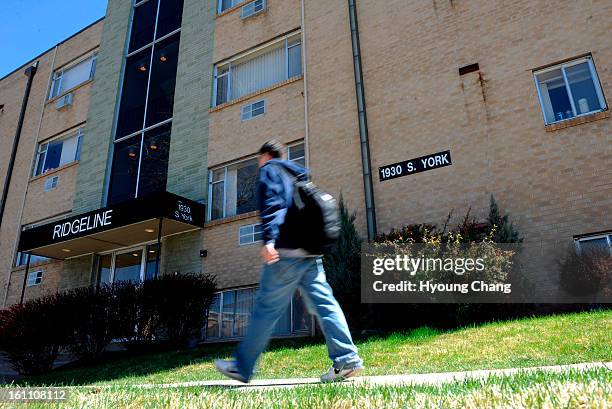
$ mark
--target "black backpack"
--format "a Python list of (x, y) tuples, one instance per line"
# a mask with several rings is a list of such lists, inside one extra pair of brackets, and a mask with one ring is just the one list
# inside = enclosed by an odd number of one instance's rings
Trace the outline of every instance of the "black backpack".
[(292, 204), (287, 210), (286, 217), (281, 229), (290, 229), (295, 232), (299, 232), (299, 242), (295, 244), (312, 254), (321, 254), (334, 247), (340, 235), (341, 227), (339, 207), (335, 197), (322, 190), (312, 182), (307, 180), (300, 180), (291, 174), (284, 167), (276, 166), (292, 179), (294, 188), (292, 198)]

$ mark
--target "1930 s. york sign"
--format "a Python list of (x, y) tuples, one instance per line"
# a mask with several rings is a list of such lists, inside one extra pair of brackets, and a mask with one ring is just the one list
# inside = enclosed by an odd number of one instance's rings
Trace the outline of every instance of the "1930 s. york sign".
[(445, 151), (420, 157), (380, 167), (379, 172), (380, 182), (413, 174), (431, 170), (452, 165), (451, 155), (450, 150)]

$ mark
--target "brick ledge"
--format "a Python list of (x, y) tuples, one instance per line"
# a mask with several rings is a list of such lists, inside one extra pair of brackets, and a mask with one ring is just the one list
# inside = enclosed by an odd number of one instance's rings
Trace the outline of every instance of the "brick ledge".
[(304, 77), (300, 75), (288, 79), (281, 82), (260, 90), (256, 91), (233, 100), (217, 106), (213, 107), (209, 109), (209, 113), (215, 112), (236, 104), (238, 104), (252, 98), (271, 91), (281, 87), (292, 83), (300, 80)]
[(606, 110), (570, 119), (566, 120), (556, 123), (544, 126), (547, 132), (552, 132), (563, 129), (603, 119), (610, 118), (610, 111)]
[(259, 211), (254, 211), (250, 212), (237, 215), (226, 217), (226, 218), (209, 221), (205, 223), (204, 228), (208, 228), (224, 224), (230, 223), (257, 216), (259, 215)]

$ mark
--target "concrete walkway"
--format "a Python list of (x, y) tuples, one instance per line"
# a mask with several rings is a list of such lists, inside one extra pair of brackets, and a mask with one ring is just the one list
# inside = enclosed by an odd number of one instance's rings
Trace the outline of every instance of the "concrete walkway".
[[(437, 385), (470, 379), (479, 379), (484, 380), (491, 376), (507, 376), (522, 373), (531, 373), (540, 371), (551, 373), (560, 373), (572, 370), (579, 371), (584, 371), (589, 369), (604, 368), (612, 371), (612, 362), (596, 362), (565, 365), (502, 369), (421, 374), (388, 375), (378, 376), (366, 376), (353, 378), (340, 384), (345, 385), (389, 385), (393, 386), (408, 385)], [(261, 390), (277, 388), (288, 388), (309, 385), (320, 384), (320, 380), (316, 378), (294, 378), (290, 379), (255, 379), (250, 384), (245, 384), (231, 380), (194, 381), (190, 382), (163, 384), (142, 384), (133, 386), (147, 389), (154, 388), (206, 387), (223, 387), (244, 390)]]

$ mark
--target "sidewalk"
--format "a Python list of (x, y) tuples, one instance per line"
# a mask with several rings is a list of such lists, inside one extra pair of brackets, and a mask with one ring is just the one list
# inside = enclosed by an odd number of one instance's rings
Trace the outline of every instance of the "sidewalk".
[[(437, 385), (470, 379), (486, 379), (491, 376), (507, 376), (519, 373), (527, 373), (540, 371), (552, 373), (558, 373), (572, 370), (579, 371), (600, 368), (605, 368), (612, 371), (612, 362), (595, 362), (566, 365), (486, 370), (422, 374), (414, 374), (371, 376), (366, 376), (353, 378), (346, 382), (340, 383), (342, 385), (370, 385), (374, 386), (383, 385), (391, 386), (412, 385)], [(224, 387), (245, 390), (261, 390), (277, 388), (288, 388), (300, 386), (321, 384), (319, 378), (295, 378), (291, 379), (257, 379), (248, 384), (244, 384), (236, 381), (230, 380), (195, 381), (191, 382), (163, 384), (142, 384), (133, 386), (147, 389), (156, 388), (207, 387)]]

